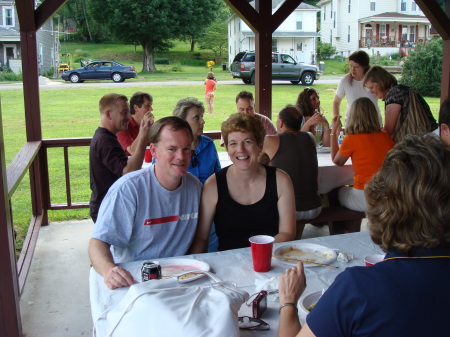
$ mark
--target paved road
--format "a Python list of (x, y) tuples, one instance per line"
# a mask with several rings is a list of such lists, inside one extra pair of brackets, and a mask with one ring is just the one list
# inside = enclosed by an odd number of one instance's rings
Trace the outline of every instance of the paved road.
[[(39, 77), (39, 85), (40, 89), (60, 90), (92, 87), (111, 88), (149, 86), (177, 86), (194, 85), (203, 86), (204, 81), (176, 81), (154, 82), (147, 81), (143, 82), (126, 81), (119, 83), (115, 83), (111, 81), (90, 82), (78, 83), (75, 84), (70, 82), (52, 81), (44, 77)], [(319, 84), (330, 84), (337, 85), (341, 76), (323, 76), (314, 83)], [(0, 90), (14, 90), (23, 89), (22, 83), (0, 84)], [(220, 85), (230, 85), (228, 84), (247, 86), (240, 80), (229, 80), (223, 81), (219, 81)], [(290, 82), (284, 81), (273, 81), (273, 85), (292, 85)]]

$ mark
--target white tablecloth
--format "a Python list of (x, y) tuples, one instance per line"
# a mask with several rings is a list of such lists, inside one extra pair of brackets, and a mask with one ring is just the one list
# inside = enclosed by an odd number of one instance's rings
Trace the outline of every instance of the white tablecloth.
[[(325, 194), (338, 187), (349, 184), (353, 184), (353, 179), (354, 173), (350, 157), (345, 165), (340, 167), (335, 165), (332, 161), (330, 153), (318, 152), (317, 154), (319, 170), (318, 171), (318, 185), (320, 194)], [(219, 152), (219, 159), (223, 168), (224, 167), (231, 165), (232, 163), (228, 156), (228, 152)]]
[[(364, 256), (382, 253), (381, 249), (372, 242), (368, 232), (358, 232), (349, 234), (323, 237), (301, 240), (302, 244), (306, 242), (320, 244), (333, 249), (354, 254), (355, 259), (347, 263), (335, 261), (332, 265), (340, 267), (337, 269), (325, 267), (312, 267), (306, 268), (307, 287), (301, 299), (311, 293), (328, 287), (339, 273), (349, 266), (364, 266)], [(249, 248), (233, 250), (213, 253), (184, 256), (184, 258), (195, 258), (206, 262), (211, 266), (211, 270), (222, 280), (235, 282), (237, 286), (245, 290), (252, 295), (255, 291), (255, 280), (263, 281), (280, 275), (290, 266), (272, 258), (272, 269), (266, 273), (257, 273), (253, 271), (251, 252)], [(104, 285), (103, 278), (92, 268), (90, 274), (90, 294), (92, 315), (94, 321), (107, 308), (120, 300), (129, 288), (110, 290)], [(267, 310), (262, 318), (271, 325), (271, 329), (267, 331), (261, 331), (241, 330), (241, 336), (276, 336), (279, 314), (279, 302), (269, 301)], [(133, 274), (136, 280), (140, 280), (140, 269), (142, 261), (121, 264)], [(189, 284), (197, 284), (205, 282), (200, 279)], [(285, 242), (274, 246), (285, 245)]]

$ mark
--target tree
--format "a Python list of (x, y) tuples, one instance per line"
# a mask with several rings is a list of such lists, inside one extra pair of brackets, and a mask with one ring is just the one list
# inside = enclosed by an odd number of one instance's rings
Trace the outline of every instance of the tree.
[(336, 53), (336, 47), (332, 46), (332, 44), (328, 43), (322, 43), (319, 39), (317, 47), (317, 57), (320, 59), (325, 59), (329, 58)]
[(209, 25), (217, 20), (221, 20), (220, 17), (222, 12), (222, 8), (224, 7), (228, 8), (222, 0), (210, 0), (206, 2), (203, 0), (193, 0), (189, 1), (183, 1), (179, 2), (180, 10), (185, 14), (180, 17), (178, 24), (179, 38), (184, 41), (189, 41), (191, 46), (190, 51), (194, 51), (195, 44), (200, 36), (202, 36)]
[(426, 96), (439, 97), (441, 89), (442, 61), (443, 47), (443, 42), (442, 39), (431, 41), (424, 44), (419, 42), (413, 52), (411, 50), (408, 57), (405, 61), (402, 71), (401, 83), (405, 85), (409, 86), (417, 91), (422, 95)]
[(200, 49), (208, 49), (214, 51), (214, 61), (217, 63), (221, 63), (222, 61), (223, 54), (226, 53), (228, 47), (227, 26), (226, 21), (221, 23), (214, 23), (208, 28), (206, 32), (199, 40), (199, 45)]

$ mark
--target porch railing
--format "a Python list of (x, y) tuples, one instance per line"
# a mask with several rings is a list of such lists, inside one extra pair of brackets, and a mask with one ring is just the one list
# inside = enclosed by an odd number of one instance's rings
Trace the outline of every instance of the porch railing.
[[(92, 137), (80, 138), (46, 139), (39, 141), (26, 143), (7, 168), (8, 195), (9, 201), (20, 182), (32, 165), (36, 165), (39, 171), (41, 191), (37, 191), (33, 204), (42, 204), (42, 209), (33, 209), (33, 214), (23, 246), (23, 247), (17, 262), (18, 282), (20, 294), (21, 294), (24, 286), (36, 245), (39, 229), (42, 226), (48, 225), (48, 210), (76, 209), (89, 207), (89, 201), (73, 202), (72, 197), (72, 189), (70, 173), (70, 161), (68, 148), (73, 147), (89, 147)], [(48, 159), (48, 148), (63, 148), (64, 166), (64, 171), (66, 202), (56, 204), (51, 201), (50, 179)], [(209, 131), (204, 133), (211, 138), (216, 139), (220, 139), (221, 135), (220, 131)]]

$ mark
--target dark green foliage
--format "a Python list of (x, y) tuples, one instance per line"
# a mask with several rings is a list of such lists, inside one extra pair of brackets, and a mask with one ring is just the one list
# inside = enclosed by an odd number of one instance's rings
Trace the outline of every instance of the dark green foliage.
[(426, 96), (439, 97), (441, 88), (442, 64), (443, 41), (440, 39), (423, 44), (419, 43), (413, 51), (411, 51), (403, 66), (402, 75), (400, 82), (418, 91), (421, 95)]
[(156, 58), (155, 60), (155, 64), (168, 64), (170, 63), (169, 58)]
[(320, 59), (327, 59), (329, 58), (336, 53), (336, 48), (334, 47), (329, 43), (322, 43), (319, 39), (317, 47), (317, 58)]
[(226, 55), (228, 46), (227, 27), (227, 22), (215, 22), (210, 25), (203, 36), (199, 40), (199, 45), (200, 49), (208, 49), (214, 51), (214, 60), (217, 64), (222, 62), (222, 58)]
[(22, 81), (22, 73), (16, 74), (9, 69), (5, 64), (3, 67), (4, 71), (0, 71), (0, 81)]

